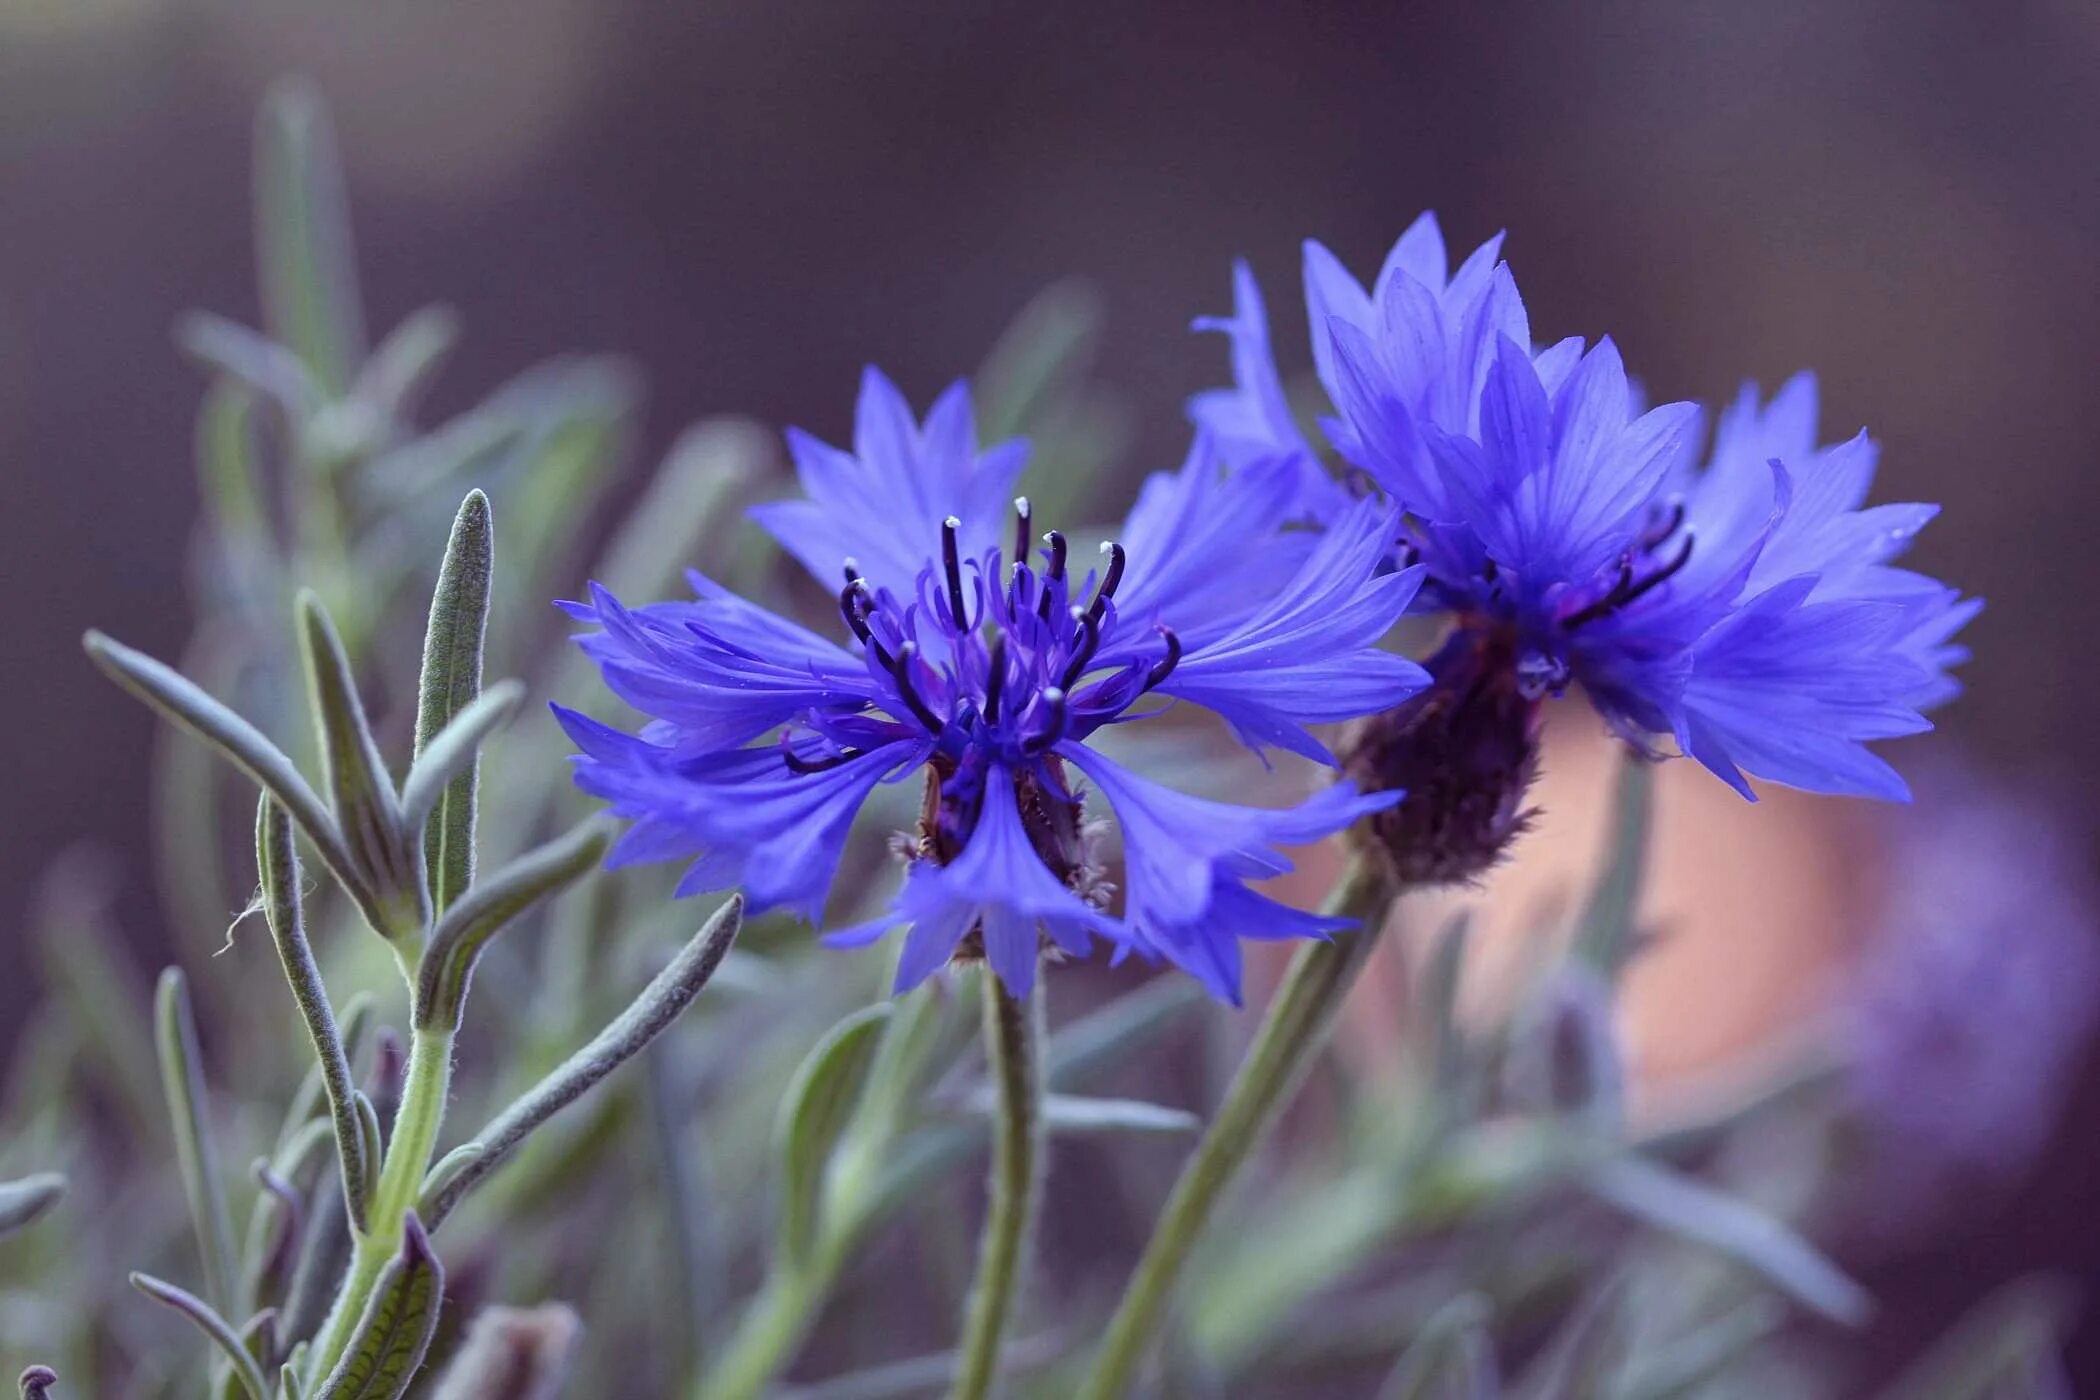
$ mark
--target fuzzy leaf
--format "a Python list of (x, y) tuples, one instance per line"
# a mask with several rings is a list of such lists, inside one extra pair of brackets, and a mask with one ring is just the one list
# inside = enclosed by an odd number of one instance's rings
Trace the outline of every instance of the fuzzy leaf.
[(783, 1098), (777, 1136), (781, 1175), (781, 1243), (790, 1258), (804, 1259), (815, 1243), (820, 1191), (830, 1156), (857, 1100), (865, 1071), (893, 1007), (886, 1002), (866, 1007), (836, 1024), (801, 1063)]
[(310, 84), (285, 80), (272, 89), (263, 103), (257, 135), (255, 214), (262, 303), (272, 335), (295, 351), (329, 398), (343, 396), (364, 356), (366, 343), (342, 177), (326, 107)]
[(484, 1149), (434, 1192), (422, 1198), (422, 1212), (435, 1230), (462, 1197), (498, 1166), (534, 1130), (647, 1046), (696, 998), (734, 942), (742, 923), (743, 901), (741, 896), (732, 896), (640, 995), (591, 1041), (484, 1127), (472, 1141)]
[(260, 333), (224, 317), (204, 312), (189, 312), (176, 322), (175, 337), (180, 348), (208, 369), (260, 393), (276, 402), (296, 422), (319, 409), (320, 394), (298, 355)]
[(1629, 754), (1623, 758), (1615, 792), (1613, 838), (1603, 871), (1577, 923), (1574, 945), (1577, 954), (1609, 982), (1615, 983), (1638, 948), (1636, 921), (1653, 821), (1653, 764)]
[(404, 1221), (401, 1249), (385, 1266), (341, 1360), (316, 1391), (317, 1400), (395, 1400), (405, 1392), (421, 1364), (436, 1329), (443, 1298), (443, 1269), (416, 1214), (411, 1210)]
[(364, 886), (326, 805), (300, 775), (290, 759), (254, 727), (175, 670), (96, 631), (88, 631), (83, 640), (87, 653), (108, 675), (170, 719), (191, 731), (224, 755), (284, 806), (336, 877), (362, 902)]
[(270, 1400), (267, 1384), (259, 1366), (242, 1339), (217, 1311), (204, 1301), (176, 1286), (142, 1273), (135, 1272), (130, 1275), (131, 1283), (150, 1298), (183, 1314), (210, 1338), (231, 1363), (234, 1376), (253, 1400)]
[[(492, 581), (494, 538), (488, 499), (480, 490), (469, 491), (455, 518), (430, 607), (424, 647), (415, 742), (416, 761), (404, 789), (405, 818), (412, 827), (430, 812), (422, 834), (434, 909), (442, 914), (464, 893), (473, 879), (478, 746), (484, 735), (468, 730), (453, 739), (443, 757), (430, 752), (443, 733), (481, 694), (484, 642)], [(489, 727), (508, 717), (507, 708)]]
[(259, 801), (256, 822), (258, 868), (267, 922), (316, 1057), (332, 1120), (350, 1218), (362, 1229), (366, 1223), (364, 1184), (367, 1172), (350, 1065), (319, 968), (311, 950), (304, 925), (299, 864), (290, 819), (267, 794)]
[(237, 1277), (233, 1234), (206, 1115), (204, 1082), (194, 1019), (184, 977), (179, 969), (169, 968), (162, 973), (156, 996), (156, 1039), (179, 1168), (199, 1246), (208, 1297), (217, 1308), (232, 1308)]
[(0, 1182), (0, 1238), (24, 1227), (44, 1213), (59, 1200), (65, 1190), (66, 1178), (59, 1173), (40, 1173), (19, 1180)]
[(473, 968), (487, 942), (530, 908), (577, 881), (599, 865), (612, 836), (605, 823), (593, 819), (521, 857), (477, 885), (440, 920), (419, 963), (414, 1011), (416, 1027), (458, 1029)]
[(406, 417), (458, 341), (461, 327), (459, 314), (448, 306), (428, 306), (412, 313), (385, 336), (358, 373), (353, 396), (384, 420), (396, 422)]
[(1797, 1301), (1832, 1320), (1848, 1326), (1862, 1326), (1874, 1309), (1867, 1292), (1791, 1229), (1748, 1204), (1656, 1164), (1628, 1155), (1594, 1170), (1587, 1184), (1595, 1195), (1641, 1222), (1725, 1254), (1758, 1272)]
[(298, 602), (302, 648), (325, 776), (337, 827), (365, 884), (377, 902), (375, 930), (392, 941), (419, 934), (428, 916), (418, 843), (411, 842), (393, 783), (372, 733), (340, 637), (317, 595), (304, 590)]

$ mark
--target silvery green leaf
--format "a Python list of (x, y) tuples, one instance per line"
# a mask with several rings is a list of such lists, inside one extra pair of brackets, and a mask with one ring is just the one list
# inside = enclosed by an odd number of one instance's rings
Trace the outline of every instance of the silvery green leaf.
[(251, 388), (231, 378), (219, 378), (212, 384), (200, 409), (196, 432), (196, 456), (202, 496), (231, 556), (226, 562), (230, 574), (240, 578), (239, 569), (269, 545), (271, 534), (268, 497), (256, 457), (256, 396)]
[(351, 397), (369, 406), (380, 417), (396, 424), (406, 418), (457, 342), (461, 329), (459, 313), (447, 306), (429, 306), (412, 313), (383, 338), (359, 372)]
[(1632, 1374), (1623, 1387), (1624, 1400), (1685, 1400), (1704, 1393), (1730, 1366), (1784, 1325), (1788, 1309), (1777, 1297), (1760, 1295), (1730, 1309), (1714, 1320), (1658, 1345), (1641, 1348)]
[(420, 933), (429, 917), (420, 838), (408, 831), (393, 781), (372, 735), (342, 642), (318, 597), (308, 589), (297, 600), (302, 648), (327, 786), (338, 831), (378, 909), (375, 930), (393, 942)]
[(332, 1120), (350, 1217), (361, 1230), (366, 1222), (364, 1186), (367, 1170), (349, 1059), (341, 1039), (322, 976), (309, 944), (304, 923), (300, 868), (290, 819), (266, 793), (259, 801), (256, 821), (257, 857), (266, 920), (313, 1049)]
[[(480, 747), (513, 717), (525, 693), (521, 682), (506, 679), (491, 686), (463, 708), (428, 742), (403, 784), (402, 809), (410, 826), (427, 820), (430, 830), (454, 807), (447, 787), (457, 793), (460, 781), (472, 777)], [(458, 887), (463, 894), (472, 877), (471, 860), (465, 882)], [(450, 842), (447, 851), (464, 849), (459, 843)], [(471, 840), (464, 848), (472, 856)]]
[(249, 723), (168, 666), (93, 630), (83, 637), (87, 654), (111, 677), (165, 715), (213, 746), (282, 804), (339, 881), (362, 903), (366, 897), (363, 883), (327, 807), (297, 771), (291, 760)]
[(242, 1339), (217, 1311), (203, 1300), (176, 1286), (142, 1273), (135, 1272), (130, 1275), (131, 1284), (150, 1298), (183, 1314), (210, 1338), (231, 1364), (233, 1373), (252, 1400), (270, 1400), (267, 1384), (259, 1366)]
[(402, 1246), (381, 1273), (340, 1361), (316, 1389), (316, 1400), (393, 1400), (405, 1393), (422, 1362), (436, 1329), (443, 1299), (443, 1269), (414, 1210), (404, 1218)]
[(1654, 779), (1653, 764), (1630, 754), (1622, 757), (1614, 803), (1613, 835), (1601, 876), (1576, 924), (1574, 952), (1614, 984), (1639, 947), (1638, 908), (1651, 835)]
[(519, 858), (476, 884), (439, 920), (422, 955), (417, 974), (414, 1016), (418, 1029), (458, 1028), (473, 968), (487, 942), (531, 907), (575, 882), (597, 867), (611, 840), (610, 828), (595, 818)]
[(342, 1190), (317, 1189), (301, 1242), (301, 1247), (279, 1310), (280, 1330), (285, 1338), (310, 1338), (321, 1326), (334, 1293), (348, 1263), (352, 1241), (347, 1220)]
[(306, 1343), (302, 1343), (295, 1349), (293, 1357), (285, 1362), (279, 1373), (279, 1400), (305, 1400), (307, 1391), (303, 1375), (303, 1359)]
[(1065, 280), (1046, 287), (1025, 305), (988, 353), (975, 379), (981, 442), (993, 443), (1024, 435), (1046, 405), (1070, 389), (1094, 357), (1101, 333), (1103, 315), (1100, 295), (1083, 281)]
[(1467, 1081), (1471, 1071), (1469, 1048), (1458, 1018), (1458, 1000), (1470, 930), (1470, 915), (1463, 910), (1451, 918), (1439, 931), (1424, 978), (1422, 1002), (1428, 1024), (1433, 1081), (1439, 1104), (1446, 1108), (1450, 1121), (1464, 1121), (1472, 1116), (1473, 1105), (1466, 1100)]
[(883, 1002), (862, 1009), (833, 1026), (800, 1064), (783, 1098), (776, 1136), (780, 1175), (780, 1231), (782, 1248), (791, 1259), (805, 1258), (815, 1242), (822, 1188), (831, 1154), (859, 1096), (865, 1072), (878, 1043), (880, 1031), (892, 1013), (891, 1003)]
[(440, 1158), (428, 1171), (419, 1189), (419, 1199), (435, 1200), (464, 1172), (486, 1153), (487, 1149), (479, 1140), (461, 1144)]
[[(240, 1329), (239, 1342), (255, 1362), (258, 1376), (267, 1389), (268, 1372), (277, 1364), (276, 1352), (278, 1343), (276, 1322), (277, 1314), (275, 1308), (266, 1308), (259, 1312)], [(247, 1388), (247, 1381), (238, 1371), (229, 1369), (218, 1387), (220, 1400), (237, 1400)]]
[(583, 1329), (576, 1311), (562, 1304), (549, 1304), (532, 1308), (488, 1307), (475, 1317), (458, 1352), (437, 1383), (432, 1400), (558, 1400), (571, 1368)]
[(472, 1141), (483, 1149), (436, 1191), (423, 1197), (420, 1209), (435, 1230), (462, 1197), (505, 1160), (530, 1133), (647, 1046), (697, 997), (735, 940), (742, 924), (743, 898), (736, 894), (723, 904), (696, 935), (627, 1008), (586, 1045), (484, 1127)]
[(1493, 1346), (1488, 1330), (1491, 1314), (1489, 1303), (1477, 1294), (1461, 1294), (1432, 1314), (1381, 1387), (1376, 1400), (1492, 1400), (1501, 1393)]
[(204, 1081), (195, 1025), (184, 977), (178, 968), (164, 970), (156, 995), (156, 1038), (178, 1165), (201, 1255), (207, 1295), (215, 1306), (232, 1309), (237, 1278), (233, 1234), (206, 1113)]
[(205, 366), (274, 400), (295, 424), (317, 411), (322, 396), (297, 354), (267, 337), (232, 320), (211, 313), (191, 312), (178, 319), (175, 334), (178, 345)]
[(1642, 1223), (1725, 1254), (1759, 1273), (1798, 1302), (1840, 1324), (1859, 1327), (1870, 1317), (1874, 1307), (1867, 1292), (1791, 1229), (1748, 1204), (1662, 1166), (1628, 1154), (1596, 1167), (1586, 1179), (1589, 1191)]
[(0, 1182), (0, 1237), (21, 1229), (50, 1209), (63, 1195), (67, 1179), (59, 1173), (39, 1173), (22, 1179)]
[(429, 610), (424, 647), (415, 741), (416, 762), (403, 787), (404, 820), (412, 827), (421, 826), (434, 910), (441, 914), (464, 893), (473, 880), (478, 746), (483, 738), (513, 710), (520, 692), (493, 713), (484, 709), (471, 724), (451, 733), (451, 728), (481, 695), (484, 642), (492, 581), (494, 537), (488, 499), (480, 490), (469, 491), (455, 518)]
[[(1182, 1134), (1199, 1131), (1203, 1120), (1189, 1111), (1132, 1099), (1100, 1098), (1066, 1094), (1046, 1094), (1042, 1102), (1043, 1127), (1054, 1133), (1075, 1134), (1117, 1133)], [(972, 1113), (987, 1114), (993, 1109), (993, 1097), (989, 1085), (974, 1090), (968, 1103)]]
[[(251, 1165), (251, 1175), (259, 1187), (251, 1215), (242, 1272), (242, 1297), (254, 1301), (274, 1295), (294, 1264), (306, 1214), (305, 1200), (289, 1176), (276, 1170), (269, 1160), (257, 1157)], [(274, 1358), (259, 1353), (259, 1359), (267, 1370)]]
[(272, 335), (296, 352), (330, 399), (343, 396), (365, 355), (366, 341), (342, 177), (330, 122), (319, 94), (306, 82), (286, 79), (273, 87), (263, 102), (257, 133), (255, 216), (262, 303)]
[(48, 1366), (31, 1365), (22, 1372), (19, 1378), (21, 1400), (50, 1400), (51, 1390), (59, 1380), (57, 1373)]
[(358, 1119), (358, 1129), (364, 1166), (364, 1186), (361, 1194), (368, 1200), (377, 1183), (383, 1157), (384, 1141), (379, 1112), (372, 1098), (361, 1090), (353, 1091), (353, 1099)]

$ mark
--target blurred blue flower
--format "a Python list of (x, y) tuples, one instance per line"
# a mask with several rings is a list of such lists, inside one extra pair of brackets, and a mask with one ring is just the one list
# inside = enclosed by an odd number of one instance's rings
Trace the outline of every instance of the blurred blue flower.
[(1841, 1002), (1840, 1034), (1849, 1107), (1865, 1156), (1845, 1206), (1857, 1225), (1914, 1226), (1983, 1188), (2010, 1185), (2024, 1173), (2053, 1130), (2100, 1016), (2100, 904), (2078, 841), (2053, 810), (2011, 796), (1957, 769), (1928, 772), (1920, 788), (1931, 800), (1893, 820), (1882, 875), (1885, 895), (1874, 933)]
[[(1427, 569), (1417, 606), (1494, 637), (1522, 692), (1536, 700), (1579, 683), (1614, 731), (1652, 757), (1672, 743), (1754, 800), (1746, 774), (1814, 791), (1905, 799), (1904, 781), (1865, 744), (1930, 728), (1920, 711), (1954, 693), (1947, 671), (1966, 655), (1950, 639), (1981, 605), (1932, 579), (1891, 565), (1936, 510), (1920, 505), (1864, 506), (1877, 451), (1865, 434), (1833, 447), (1817, 446), (1815, 381), (1803, 374), (1765, 405), (1751, 386), (1724, 417), (1708, 464), (1696, 466), (1701, 413), (1688, 402), (1644, 409), (1611, 339), (1535, 347), (1516, 285), (1493, 238), (1452, 271), (1434, 218), (1426, 214), (1400, 239), (1368, 292), (1319, 244), (1306, 245), (1305, 280), (1315, 365), (1337, 413), (1323, 425), (1334, 446), (1404, 512), (1396, 538), (1401, 563)], [(1317, 461), (1281, 403), (1260, 295), (1243, 267), (1236, 270), (1236, 316), (1198, 325), (1228, 331), (1234, 344), (1235, 388), (1197, 396), (1190, 409), (1242, 461)], [(1306, 489), (1304, 513), (1331, 519), (1345, 495), (1325, 479)]]
[[(1017, 995), (1030, 990), (1041, 935), (1076, 957), (1101, 935), (1123, 954), (1173, 960), (1223, 1000), (1239, 1001), (1240, 939), (1319, 935), (1340, 925), (1279, 906), (1245, 884), (1290, 868), (1277, 847), (1314, 841), (1398, 800), (1338, 784), (1296, 808), (1274, 811), (1194, 799), (1145, 779), (1087, 745), (1103, 726), (1151, 717), (1174, 697), (1214, 710), (1246, 744), (1334, 761), (1308, 727), (1383, 710), (1413, 694), (1427, 679), (1419, 667), (1376, 646), (1413, 598), (1421, 573), (1384, 567), (1397, 522), (1384, 505), (1359, 501), (1317, 533), (1279, 531), (1300, 486), (1282, 458), (1227, 474), (1203, 434), (1178, 472), (1151, 477), (1098, 569), (1078, 574), (1065, 537), (1051, 530), (1031, 552), (1035, 526), (1025, 497), (1008, 503), (1025, 454), (1018, 442), (980, 452), (966, 388), (952, 387), (920, 424), (891, 382), (871, 369), (863, 380), (852, 453), (789, 435), (806, 498), (759, 507), (757, 516), (818, 579), (836, 584), (846, 643), (834, 642), (690, 575), (697, 600), (628, 608), (601, 587), (568, 611), (601, 629), (580, 639), (613, 691), (653, 720), (635, 736), (556, 708), (577, 746), (576, 781), (633, 823), (611, 861), (690, 860), (680, 893), (742, 885), (754, 909), (782, 906), (820, 920), (851, 823), (877, 785), (928, 775), (916, 860), (892, 906), (878, 919), (830, 933), (827, 942), (852, 947), (909, 924), (897, 985), (906, 989), (958, 953), (982, 956)], [(1120, 917), (1080, 896), (1089, 874), (1079, 774), (1100, 790), (1121, 829), (1127, 880)]]

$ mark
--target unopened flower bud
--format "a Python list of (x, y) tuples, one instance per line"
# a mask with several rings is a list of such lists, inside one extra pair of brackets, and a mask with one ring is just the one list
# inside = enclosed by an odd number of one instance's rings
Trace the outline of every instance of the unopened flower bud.
[(1390, 871), (1399, 889), (1475, 881), (1495, 865), (1532, 818), (1524, 799), (1538, 771), (1538, 701), (1523, 694), (1508, 642), (1495, 634), (1460, 629), (1429, 664), (1434, 684), (1401, 706), (1360, 724), (1344, 749), (1344, 772), (1365, 792), (1404, 790), (1404, 800), (1358, 825), (1357, 837)]

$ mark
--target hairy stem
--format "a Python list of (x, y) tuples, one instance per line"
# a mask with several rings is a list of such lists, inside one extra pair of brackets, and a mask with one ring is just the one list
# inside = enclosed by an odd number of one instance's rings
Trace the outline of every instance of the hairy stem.
[(1042, 1129), (1040, 1057), (1045, 997), (1040, 984), (1029, 1001), (1017, 1000), (987, 967), (983, 1003), (986, 1053), (996, 1093), (988, 1210), (952, 1391), (955, 1400), (980, 1400), (991, 1393), (998, 1376), (1000, 1345), (1025, 1268), (1039, 1196)]
[(1223, 1194), (1297, 1086), (1325, 1039), (1341, 1004), (1376, 945), (1393, 892), (1371, 862), (1358, 859), (1328, 902), (1330, 911), (1359, 920), (1361, 927), (1336, 934), (1330, 942), (1308, 942), (1298, 950), (1208, 1131), (1185, 1166), (1121, 1300), (1079, 1396), (1081, 1400), (1115, 1400), (1128, 1392), (1155, 1338), (1179, 1274)]
[(404, 1218), (413, 1205), (431, 1162), (449, 1092), (454, 1038), (449, 1029), (413, 1030), (401, 1102), (392, 1127), (379, 1179), (368, 1204), (368, 1229), (358, 1233), (352, 1263), (314, 1347), (308, 1374), (314, 1381), (327, 1376), (341, 1356), (387, 1261), (400, 1251)]

